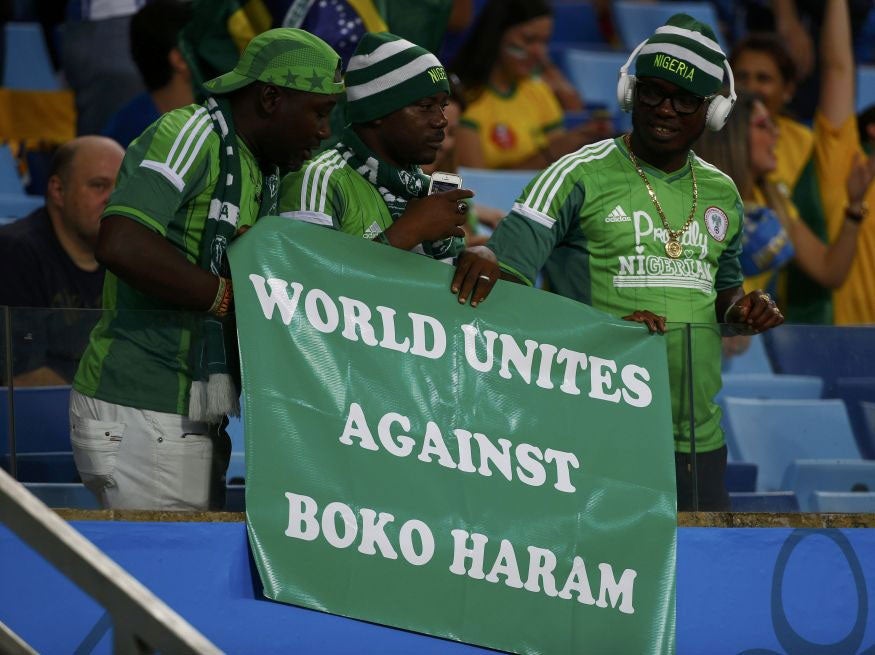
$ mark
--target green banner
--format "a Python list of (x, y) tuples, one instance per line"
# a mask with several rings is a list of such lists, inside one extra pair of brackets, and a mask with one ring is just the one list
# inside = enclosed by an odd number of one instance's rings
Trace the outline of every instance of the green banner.
[(478, 309), (459, 304), (449, 290), (453, 268), (429, 259), (308, 224), (268, 216), (230, 248), (243, 375), (247, 470), (247, 519), (251, 544), (267, 597), (328, 612), (517, 653), (674, 653), (676, 522), (673, 445), (664, 340), (636, 324), (616, 320), (586, 306), (543, 292), (501, 281)]

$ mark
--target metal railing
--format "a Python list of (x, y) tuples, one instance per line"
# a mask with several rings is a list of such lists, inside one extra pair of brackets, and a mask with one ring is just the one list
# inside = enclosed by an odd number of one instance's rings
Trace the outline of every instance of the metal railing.
[[(222, 652), (179, 615), (0, 468), (0, 519), (26, 543), (106, 609), (113, 621), (113, 652), (120, 655), (160, 652), (203, 655)], [(33, 653), (24, 642), (7, 627), (0, 623), (0, 652)]]

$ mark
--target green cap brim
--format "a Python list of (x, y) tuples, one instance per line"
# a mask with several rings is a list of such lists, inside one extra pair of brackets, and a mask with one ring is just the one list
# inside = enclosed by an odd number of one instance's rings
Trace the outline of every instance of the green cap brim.
[(233, 70), (229, 72), (205, 82), (203, 86), (212, 93), (219, 94), (231, 92), (240, 89), (256, 80), (242, 75)]

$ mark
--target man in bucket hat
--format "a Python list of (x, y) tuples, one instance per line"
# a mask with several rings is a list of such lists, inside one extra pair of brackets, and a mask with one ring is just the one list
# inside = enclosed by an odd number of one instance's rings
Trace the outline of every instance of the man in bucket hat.
[(299, 167), (329, 133), (328, 116), (343, 88), (338, 54), (317, 37), (297, 29), (272, 29), (252, 39), (233, 70), (204, 84), (211, 94), (203, 105), (190, 105), (165, 114), (128, 147), (115, 190), (102, 216), (97, 257), (107, 268), (103, 300), (105, 312), (93, 332), (74, 381), (70, 409), (71, 437), (76, 463), (83, 480), (107, 508), (202, 510), (220, 508), (224, 501), (224, 477), (231, 444), (223, 428), (226, 414), (239, 412), (236, 343), (233, 325), (224, 320), (232, 313), (233, 293), (225, 252), (228, 243), (262, 216), (276, 213), (279, 176)]
[[(431, 52), (389, 32), (365, 34), (348, 65), (345, 78), (348, 122), (339, 143), (282, 180), (279, 209), (284, 216), (337, 229), (347, 233), (439, 259), (453, 258), (465, 249), (463, 228), (469, 210), (464, 200), (473, 196), (470, 190), (454, 189), (429, 195), (429, 178), (421, 172), (420, 165), (433, 162), (439, 152), (447, 122), (444, 111), (449, 101), (449, 83), (443, 66)], [(485, 287), (495, 283), (498, 272), (492, 253), (481, 247), (479, 258), (472, 248), (465, 267), (453, 283), (462, 301), (472, 294), (472, 306), (485, 296)]]
[[(730, 68), (711, 28), (684, 14), (677, 14), (635, 49), (620, 71), (617, 93), (621, 108), (632, 113), (632, 133), (602, 141), (563, 157), (530, 182), (487, 245), (496, 253), (505, 278), (529, 284), (555, 250), (549, 277), (556, 291), (665, 335), (668, 354), (679, 509), (729, 510), (729, 498), (724, 486), (726, 448), (720, 424), (720, 411), (713, 400), (720, 387), (721, 323), (737, 324), (746, 332), (761, 332), (783, 323), (783, 316), (770, 297), (760, 290), (744, 295), (739, 255), (743, 212), (738, 192), (729, 177), (695, 156), (691, 148), (705, 128), (720, 130), (735, 102)], [(720, 94), (724, 75), (729, 84), (729, 97)], [(627, 72), (635, 60), (636, 76)]]

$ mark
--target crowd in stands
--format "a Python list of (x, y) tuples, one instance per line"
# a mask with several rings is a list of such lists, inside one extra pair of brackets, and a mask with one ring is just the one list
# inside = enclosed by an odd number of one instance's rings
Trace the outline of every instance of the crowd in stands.
[[(609, 1), (589, 1), (601, 43), (561, 45), (629, 55), (617, 92), (620, 109), (631, 115), (632, 130), (621, 130), (622, 114), (588, 101), (588, 89), (571, 84), (561, 48), (554, 47), (555, 8), (576, 0), (361, 0), (253, 0), (247, 3), (198, 0), (70, 0), (65, 3), (0, 3), (0, 19), (41, 22), (60, 88), (76, 109), (45, 114), (44, 138), (15, 107), (44, 100), (0, 93), (0, 136), (13, 148), (32, 191), (45, 195), (45, 206), (0, 228), (1, 306), (108, 309), (92, 332), (78, 371), (33, 352), (15, 378), (19, 384), (74, 384), (71, 426), (80, 474), (106, 506), (199, 509), (222, 506), (216, 490), (229, 460), (224, 416), (237, 410), (233, 337), (233, 286), (224, 256), (225, 246), (265, 214), (281, 214), (459, 265), (451, 286), (461, 302), (482, 303), (499, 278), (545, 287), (668, 335), (673, 381), (682, 380), (680, 346), (665, 322), (738, 322), (750, 334), (788, 323), (851, 325), (875, 323), (875, 223), (866, 216), (875, 199), (875, 105), (857, 113), (855, 81), (875, 25), (875, 9), (862, 0), (713, 2), (718, 25), (677, 16), (640, 44), (624, 44)], [(623, 242), (611, 230), (628, 221), (621, 192), (640, 185), (667, 234), (661, 257), (680, 258), (698, 207), (714, 243), (699, 256), (715, 282), (709, 302), (684, 306), (650, 290), (626, 294), (604, 282)], [(679, 494), (686, 509), (695, 495), (713, 510), (729, 507), (722, 483), (726, 454), (713, 397), (719, 387), (719, 338), (716, 331), (696, 353), (708, 370), (703, 398), (673, 396)], [(117, 451), (126, 425), (130, 431), (180, 432), (190, 443), (198, 437), (214, 456), (175, 461), (161, 472), (161, 492), (139, 472), (161, 447), (115, 452), (112, 485), (87, 444), (111, 434)], [(531, 171), (531, 188), (549, 188), (547, 205), (521, 195), (510, 213), (479, 204), (475, 186), (428, 195), (429, 173), (467, 168)], [(717, 488), (689, 489), (690, 426), (677, 416), (689, 401), (696, 407), (703, 477), (718, 480)], [(177, 309), (204, 313), (196, 344), (184, 341), (190, 318), (166, 318)], [(119, 315), (143, 308), (162, 312), (152, 325), (126, 323)], [(284, 51), (289, 71), (271, 67), (277, 51)], [(0, 46), (5, 70), (20, 63)], [(221, 367), (203, 365), (221, 353)], [(232, 206), (233, 222), (218, 220)]]

